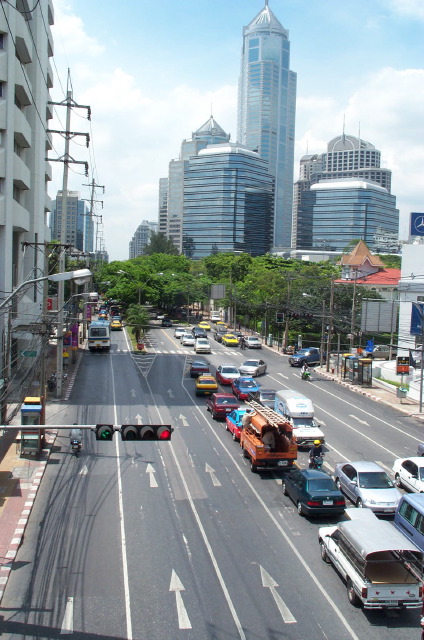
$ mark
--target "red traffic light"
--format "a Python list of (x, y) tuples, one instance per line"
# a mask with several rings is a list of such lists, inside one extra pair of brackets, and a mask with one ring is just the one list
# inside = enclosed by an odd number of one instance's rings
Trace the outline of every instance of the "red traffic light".
[(122, 440), (139, 440), (162, 441), (170, 441), (173, 428), (169, 425), (152, 425), (122, 425), (120, 431)]

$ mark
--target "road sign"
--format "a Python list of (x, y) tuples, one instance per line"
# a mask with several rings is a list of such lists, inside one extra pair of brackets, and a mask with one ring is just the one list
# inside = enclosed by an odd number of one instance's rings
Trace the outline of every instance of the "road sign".
[(21, 351), (21, 356), (26, 357), (36, 357), (37, 353), (37, 351)]
[(396, 359), (396, 374), (399, 375), (409, 374), (410, 360), (409, 356), (398, 356)]
[(424, 310), (424, 303), (418, 302), (412, 302), (410, 331), (410, 334), (415, 335), (424, 335), (424, 326), (423, 322)]

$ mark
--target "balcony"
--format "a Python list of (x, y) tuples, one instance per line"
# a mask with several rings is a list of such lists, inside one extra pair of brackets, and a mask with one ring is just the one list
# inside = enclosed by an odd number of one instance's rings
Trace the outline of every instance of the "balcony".
[(30, 171), (21, 158), (15, 153), (13, 163), (13, 181), (16, 186), (21, 190), (26, 190), (30, 189), (31, 183), (31, 178)]
[(13, 200), (13, 207), (12, 205), (13, 213), (13, 231), (25, 232), (29, 231), (30, 227), (30, 215), (28, 211), (21, 205), (17, 201)]
[(28, 148), (31, 146), (31, 128), (23, 112), (19, 108), (15, 106), (14, 113), (14, 132), (15, 138), (21, 147)]

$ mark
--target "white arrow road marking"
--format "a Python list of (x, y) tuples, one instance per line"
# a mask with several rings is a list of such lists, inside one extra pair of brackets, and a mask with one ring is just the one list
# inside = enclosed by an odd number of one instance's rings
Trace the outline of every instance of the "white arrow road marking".
[(370, 426), (368, 422), (365, 420), (360, 419), (360, 418), (353, 414), (349, 414), (349, 418), (350, 417), (358, 421), (358, 422), (367, 426)]
[(188, 422), (186, 418), (186, 417), (181, 414), (180, 413), (179, 418), (181, 421), (183, 426), (189, 426)]
[(169, 590), (175, 592), (179, 627), (181, 629), (191, 629), (192, 627), (180, 592), (185, 590), (185, 589), (179, 578), (174, 570), (172, 570), (171, 580)]
[(88, 473), (88, 467), (85, 465), (84, 465), (79, 473), (79, 475), (84, 476), (86, 476)]
[(170, 398), (174, 398), (174, 395), (172, 390), (170, 389), (168, 389), (167, 393), (168, 393)]
[(136, 392), (133, 388), (130, 392), (132, 397), (136, 397)]
[(284, 379), (289, 379), (289, 377), (279, 372), (278, 371), (278, 375), (282, 376)]
[(146, 468), (146, 473), (150, 474), (150, 488), (157, 488), (158, 484), (155, 478), (154, 474), (156, 473), (154, 467), (149, 463)]
[(209, 473), (211, 477), (212, 482), (214, 486), (221, 486), (221, 484), (215, 475), (215, 471), (207, 462), (205, 468), (206, 473)]
[(295, 623), (296, 620), (276, 590), (279, 585), (275, 581), (263, 568), (260, 564), (260, 567), (262, 583), (264, 588), (269, 588), (282, 617), (285, 623)]
[(64, 617), (62, 622), (60, 634), (73, 634), (73, 597), (68, 597), (67, 600)]
[(139, 414), (136, 415), (137, 424), (140, 424), (138, 425), (142, 424), (142, 416)]

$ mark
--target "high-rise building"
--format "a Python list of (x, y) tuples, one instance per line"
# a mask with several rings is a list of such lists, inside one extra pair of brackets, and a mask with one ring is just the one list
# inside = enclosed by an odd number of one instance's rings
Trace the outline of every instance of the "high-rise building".
[[(88, 209), (84, 201), (80, 199), (80, 193), (76, 191), (68, 191), (66, 200), (67, 204), (66, 208), (67, 210), (65, 218), (67, 226), (65, 237), (65, 242), (80, 251), (84, 251), (84, 231), (86, 217), (89, 217)], [(52, 208), (50, 224), (52, 235), (52, 239), (61, 240), (62, 212), (62, 191), (60, 190), (52, 204)]]
[(152, 232), (158, 232), (158, 223), (146, 220), (144, 220), (138, 227), (132, 239), (129, 244), (129, 259), (135, 258), (144, 254), (145, 247), (149, 244)]
[(273, 247), (291, 247), (295, 124), (296, 74), (290, 70), (290, 50), (289, 33), (280, 23), (268, 6), (268, 0), (265, 0), (265, 6), (251, 22), (243, 30), (243, 41), (238, 103), (238, 141), (252, 150), (256, 150), (262, 158), (268, 162), (269, 170), (275, 177), (275, 194), (273, 232)]
[(309, 190), (303, 191), (298, 213), (297, 238), (298, 249), (305, 249), (333, 251), (343, 251), (352, 240), (362, 239), (372, 251), (377, 249), (378, 238), (383, 233), (392, 234), (398, 232), (399, 222), (399, 211), (396, 207), (396, 198), (385, 188), (372, 182), (350, 179), (326, 180), (312, 185)]
[[(182, 227), (183, 213), (184, 173), (190, 157), (198, 154), (199, 151), (207, 146), (230, 141), (230, 135), (224, 131), (211, 115), (209, 119), (196, 131), (192, 133), (192, 138), (183, 140), (179, 158), (170, 161), (168, 178), (163, 178), (160, 183), (159, 214), (160, 231), (166, 234), (173, 242), (180, 252), (182, 251), (182, 243), (183, 231)], [(165, 199), (166, 201), (166, 230), (165, 227)], [(165, 187), (165, 180), (168, 180)], [(166, 198), (163, 197), (166, 191)]]
[(190, 258), (199, 259), (215, 253), (239, 251), (247, 252), (254, 256), (266, 254), (271, 249), (274, 187), (274, 178), (268, 171), (267, 162), (256, 153), (238, 144), (228, 143), (208, 145), (196, 155), (190, 157), (185, 172), (184, 186), (183, 253)]
[(381, 153), (372, 144), (357, 137), (343, 134), (331, 139), (328, 144), (326, 153), (303, 156), (300, 161), (299, 177), (294, 186), (293, 215), (293, 226), (292, 241), (293, 247), (298, 248), (298, 217), (298, 211), (303, 192), (309, 190), (313, 184), (328, 180), (349, 179), (356, 179), (376, 183), (391, 192), (391, 170), (381, 168)]
[[(0, 18), (0, 302), (25, 281), (44, 276), (45, 252), (41, 245), (51, 240), (47, 218), (52, 204), (46, 190), (52, 175), (51, 166), (46, 160), (46, 154), (52, 147), (51, 134), (47, 133), (52, 115), (49, 92), (53, 85), (53, 73), (49, 58), (53, 55), (53, 39), (50, 26), (54, 23), (53, 0), (25, 0), (25, 2), (1, 2)], [(0, 314), (0, 334), (4, 349), (0, 349), (0, 405), (4, 408), (8, 402), (21, 403), (35, 374), (39, 373), (40, 360), (46, 356), (41, 353), (41, 337), (22, 330), (15, 331), (16, 327), (39, 321), (42, 308), (43, 286), (23, 287), (18, 295), (12, 296), (10, 305), (5, 305)], [(9, 386), (18, 393), (16, 398), (8, 396), (9, 383), (13, 380), (14, 371), (19, 371), (19, 384)], [(22, 355), (28, 349), (37, 357), (26, 357)]]

